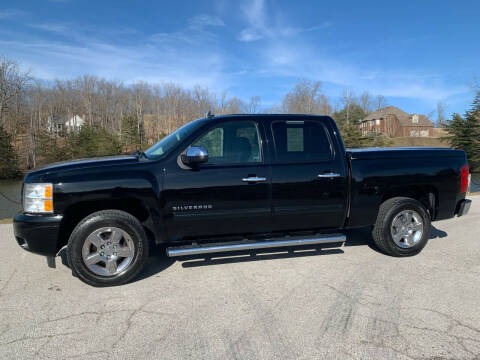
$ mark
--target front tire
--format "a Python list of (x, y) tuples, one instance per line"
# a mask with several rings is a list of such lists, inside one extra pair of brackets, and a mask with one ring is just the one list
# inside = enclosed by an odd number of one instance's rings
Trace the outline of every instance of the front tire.
[(148, 241), (144, 230), (138, 219), (128, 213), (117, 210), (104, 210), (92, 214), (83, 219), (74, 229), (68, 242), (67, 253), (68, 260), (73, 272), (85, 283), (99, 287), (121, 285), (131, 280), (141, 271), (148, 256)]
[(429, 214), (424, 205), (415, 199), (403, 197), (396, 197), (387, 200), (381, 204), (375, 225), (372, 232), (373, 238), (377, 246), (385, 253), (392, 256), (401, 257), (412, 256), (418, 254), (424, 247), (429, 239), (431, 223)]

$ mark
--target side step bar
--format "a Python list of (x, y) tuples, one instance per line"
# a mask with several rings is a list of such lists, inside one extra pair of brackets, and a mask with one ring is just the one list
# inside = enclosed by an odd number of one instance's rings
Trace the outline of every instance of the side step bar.
[(175, 257), (189, 255), (195, 255), (222, 252), (226, 252), (246, 250), (270, 248), (318, 244), (344, 242), (346, 241), (346, 236), (342, 234), (330, 234), (326, 235), (319, 235), (307, 237), (297, 236), (277, 238), (261, 241), (246, 240), (238, 242), (197, 245), (192, 245), (176, 247), (169, 247), (166, 251), (168, 257)]

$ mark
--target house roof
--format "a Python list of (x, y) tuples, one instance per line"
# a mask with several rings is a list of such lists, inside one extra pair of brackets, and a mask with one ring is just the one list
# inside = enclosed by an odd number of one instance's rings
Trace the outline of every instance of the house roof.
[[(399, 121), (402, 126), (425, 126), (432, 127), (434, 126), (432, 122), (425, 115), (421, 114), (409, 114), (398, 108), (394, 106), (388, 106), (378, 110), (368, 115), (364, 120), (371, 120), (383, 118), (386, 118), (387, 115), (394, 115)], [(412, 123), (412, 118), (414, 115), (418, 115), (418, 123)]]

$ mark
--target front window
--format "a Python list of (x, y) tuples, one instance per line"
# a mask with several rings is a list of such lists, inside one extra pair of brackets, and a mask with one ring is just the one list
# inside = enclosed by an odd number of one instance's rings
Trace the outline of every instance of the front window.
[(249, 163), (258, 163), (262, 161), (260, 148), (260, 144), (258, 130), (255, 122), (249, 121), (234, 121), (221, 124), (208, 131), (193, 143), (192, 146), (202, 146), (207, 150), (209, 159), (206, 165), (219, 165)]
[(199, 128), (208, 120), (203, 119), (199, 119), (191, 122), (181, 127), (145, 151), (147, 158), (156, 158), (161, 157), (168, 153), (172, 150), (185, 139), (195, 132)]

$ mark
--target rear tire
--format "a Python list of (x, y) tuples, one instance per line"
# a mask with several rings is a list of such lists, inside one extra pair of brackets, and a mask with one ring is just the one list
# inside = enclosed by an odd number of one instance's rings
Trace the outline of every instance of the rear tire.
[(375, 225), (372, 232), (374, 241), (381, 251), (391, 256), (400, 257), (412, 256), (418, 254), (424, 247), (428, 241), (430, 234), (430, 229), (431, 225), (430, 216), (424, 205), (415, 199), (403, 197), (396, 197), (387, 200), (381, 204)]
[(92, 214), (83, 219), (74, 229), (68, 242), (67, 253), (68, 260), (72, 270), (82, 281), (90, 285), (100, 287), (120, 285), (126, 283), (132, 279), (141, 271), (148, 256), (148, 240), (141, 223), (133, 216), (128, 213), (117, 210), (104, 210)]

